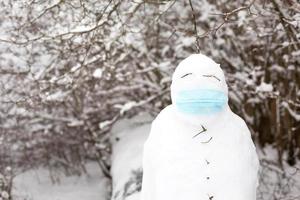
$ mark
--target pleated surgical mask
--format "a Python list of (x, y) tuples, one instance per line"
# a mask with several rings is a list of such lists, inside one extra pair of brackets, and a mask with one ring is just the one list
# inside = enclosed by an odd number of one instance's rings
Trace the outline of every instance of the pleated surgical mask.
[(205, 115), (214, 114), (222, 111), (227, 104), (228, 100), (227, 96), (223, 91), (210, 89), (195, 89), (191, 90), (186, 90), (178, 91), (177, 95), (175, 95), (176, 100), (175, 102), (177, 108), (179, 112), (181, 112), (185, 114), (198, 115)]

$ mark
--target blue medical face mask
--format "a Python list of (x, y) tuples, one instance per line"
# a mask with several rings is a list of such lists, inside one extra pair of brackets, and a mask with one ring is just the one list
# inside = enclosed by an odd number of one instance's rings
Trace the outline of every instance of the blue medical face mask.
[(214, 114), (219, 112), (222, 111), (227, 104), (228, 99), (227, 95), (223, 92), (218, 90), (208, 89), (196, 89), (192, 90), (184, 90), (179, 92), (176, 96), (176, 105), (179, 111), (186, 114), (199, 115), (203, 115)]

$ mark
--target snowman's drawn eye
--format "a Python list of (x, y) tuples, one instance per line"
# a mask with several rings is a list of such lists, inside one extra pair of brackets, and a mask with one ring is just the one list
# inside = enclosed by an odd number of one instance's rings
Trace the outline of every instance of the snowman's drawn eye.
[(204, 77), (209, 77), (217, 79), (219, 81), (221, 81), (217, 76), (213, 75), (201, 75)]
[(183, 78), (189, 75), (192, 75), (192, 73), (188, 73), (180, 77)]

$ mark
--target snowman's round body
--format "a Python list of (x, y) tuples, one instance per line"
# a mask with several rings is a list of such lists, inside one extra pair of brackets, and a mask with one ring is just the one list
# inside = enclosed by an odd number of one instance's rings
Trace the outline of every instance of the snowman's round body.
[[(195, 85), (198, 87), (193, 79), (187, 79), (182, 82), (176, 78), (175, 72), (172, 80), (176, 79), (176, 84), (173, 84), (171, 88), (173, 104), (165, 108), (153, 121), (150, 134), (144, 146), (143, 167), (142, 200), (256, 200), (256, 188), (258, 184), (257, 174), (259, 165), (255, 148), (249, 131), (244, 121), (232, 112), (227, 104), (220, 109), (216, 109), (216, 105), (214, 100), (213, 106), (207, 104), (209, 97), (212, 92), (207, 93), (206, 88), (210, 89), (224, 91), (227, 96), (227, 87), (223, 81), (207, 79), (201, 80), (199, 86), (201, 89), (199, 93), (201, 98), (201, 94), (206, 96), (204, 103), (192, 106), (192, 114), (190, 107), (180, 107), (177, 92), (182, 90), (181, 84), (186, 88), (192, 88), (194, 98)], [(178, 73), (178, 77), (186, 78), (184, 74), (193, 73), (200, 73), (206, 78), (214, 78), (209, 74), (203, 74), (203, 70), (195, 71), (193, 67), (181, 68)], [(195, 62), (208, 57), (193, 55), (194, 62), (184, 62), (185, 66), (188, 63), (195, 64)], [(194, 113), (194, 110), (204, 105), (213, 109), (198, 109), (204, 114)], [(222, 79), (221, 75), (217, 72), (213, 70), (212, 72), (217, 79)], [(203, 85), (206, 89), (203, 93)], [(176, 85), (179, 81), (180, 86)]]

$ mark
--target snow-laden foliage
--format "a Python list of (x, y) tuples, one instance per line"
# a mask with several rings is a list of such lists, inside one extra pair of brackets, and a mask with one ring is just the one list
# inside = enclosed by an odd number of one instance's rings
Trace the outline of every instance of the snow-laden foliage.
[(0, 199), (3, 200), (9, 200), (11, 199), (12, 181), (13, 177), (12, 176), (12, 172), (10, 167), (6, 167), (3, 172), (1, 169), (0, 172)]
[(226, 73), (230, 94), (231, 107), (246, 120), (252, 131), (255, 139), (262, 145), (269, 143), (274, 144), (281, 156), (288, 149), (290, 165), (294, 163), (300, 147), (299, 128), (299, 99), (300, 17), (300, 7), (296, 0), (287, 1), (273, 0), (236, 1), (188, 0), (181, 1), (159, 0), (142, 0), (132, 1), (110, 0), (101, 1), (91, 0), (12, 1), (12, 0), (1, 1), (0, 36), (0, 144), (0, 163), (29, 167), (36, 164), (64, 167), (67, 173), (78, 173), (84, 169), (84, 158), (93, 158), (99, 160), (99, 165), (105, 170), (109, 164), (107, 158), (110, 152), (108, 137), (110, 126), (124, 115), (132, 115), (142, 110), (155, 114), (170, 103), (169, 87), (172, 73), (178, 62), (192, 53), (202, 52), (219, 62)]

